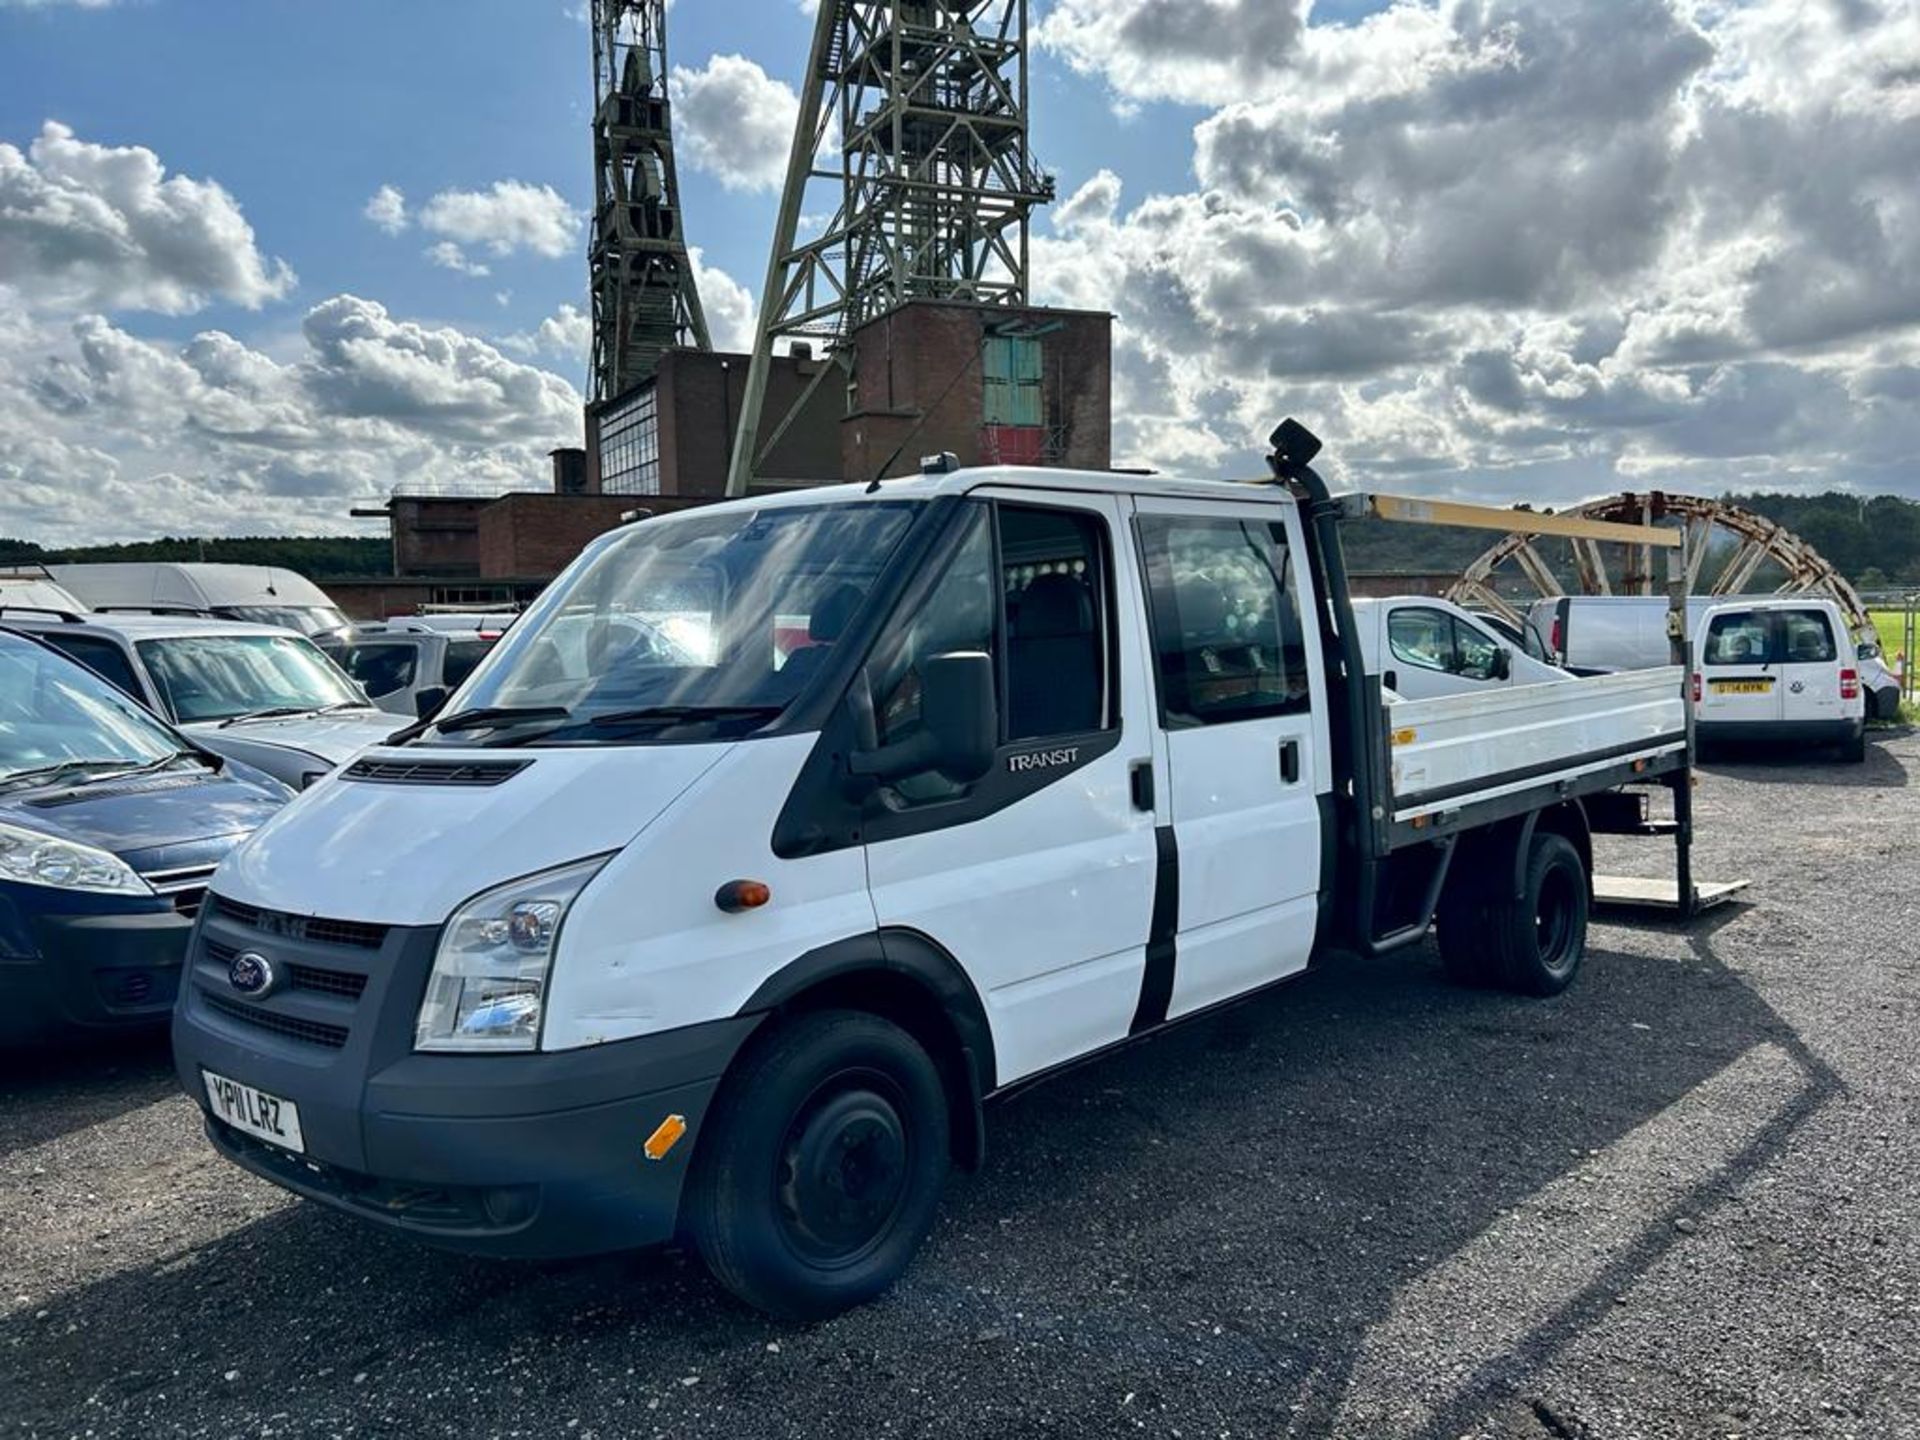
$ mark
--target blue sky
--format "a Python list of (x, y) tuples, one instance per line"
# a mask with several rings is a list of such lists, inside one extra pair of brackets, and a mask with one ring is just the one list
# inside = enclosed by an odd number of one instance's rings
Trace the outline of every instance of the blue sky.
[[(215, 324), (267, 346), (315, 299), (344, 291), (378, 300), (396, 312), (494, 334), (525, 332), (566, 302), (586, 306), (585, 240), (565, 259), (523, 255), (488, 261), (492, 274), (472, 279), (429, 264), (416, 237), (386, 237), (361, 215), (377, 187), (393, 183), (412, 199), (514, 179), (552, 186), (583, 212), (593, 200), (589, 31), (560, 0), (328, 0), (323, 4), (264, 3), (260, 0), (150, 0), (108, 8), (0, 9), (0, 138), (24, 146), (50, 117), (96, 143), (151, 147), (174, 172), (217, 179), (240, 202), (266, 254), (286, 259), (300, 276), (298, 292), (257, 314), (219, 303), (191, 316), (147, 321), (142, 333), (184, 337)], [(670, 19), (671, 63), (698, 69), (716, 54), (742, 54), (797, 89), (812, 33), (812, 17), (787, 0), (680, 0)], [(1104, 84), (1058, 65), (1040, 65), (1035, 76), (1036, 146), (1066, 194), (1107, 163), (1116, 124)], [(735, 190), (682, 162), (690, 238), (718, 268), (756, 290), (767, 259), (775, 196)], [(1147, 190), (1189, 185), (1192, 128), (1206, 108), (1160, 101), (1124, 122), (1129, 179)], [(580, 385), (582, 366), (553, 366)]]
[[(1257, 467), (1261, 439), (1282, 414), (1299, 414), (1324, 435), (1335, 480), (1447, 496), (1557, 504), (1615, 490), (1852, 489), (1920, 495), (1920, 7), (1902, 0), (1036, 0), (1034, 142), (1062, 197), (1036, 224), (1035, 298), (1116, 312), (1116, 460), (1211, 475)], [(0, 533), (60, 543), (171, 533), (338, 532), (347, 508), (407, 483), (502, 490), (540, 482), (548, 447), (580, 441), (586, 214), (591, 202), (589, 37), (573, 0), (0, 0)], [(704, 252), (708, 317), (745, 331), (766, 263), (779, 163), (813, 22), (799, 0), (679, 0), (671, 19), (689, 239)], [(365, 211), (383, 185), (406, 195), (384, 230)]]

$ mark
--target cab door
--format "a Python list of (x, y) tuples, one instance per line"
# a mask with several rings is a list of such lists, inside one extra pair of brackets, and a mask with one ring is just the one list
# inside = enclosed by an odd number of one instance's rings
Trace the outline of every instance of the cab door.
[(970, 786), (923, 774), (887, 787), (865, 823), (869, 883), (880, 926), (926, 935), (958, 961), (980, 994), (993, 1033), (998, 1083), (1003, 1085), (1128, 1037), (1139, 1007), (1159, 875), (1152, 777), (1154, 721), (1142, 671), (1138, 582), (1129, 548), (1120, 544), (1121, 502), (1116, 498), (1009, 489), (979, 493), (967, 502), (943, 573), (924, 601), (907, 605), (878, 642), (866, 671), (879, 743), (899, 743), (923, 723), (917, 674), (926, 658), (956, 651), (985, 651), (997, 662), (1000, 743), (993, 771)]
[(1783, 719), (1783, 690), (1774, 660), (1774, 628), (1769, 613), (1748, 607), (1720, 607), (1707, 613), (1700, 651), (1701, 686), (1697, 706), (1697, 721), (1705, 725), (1771, 724)]
[(1288, 505), (1138, 499), (1135, 524), (1149, 600), (1156, 709), (1166, 761), (1165, 813), (1177, 875), (1177, 907), (1164, 1014), (1146, 1021), (1189, 1013), (1306, 968), (1315, 942), (1323, 877), (1322, 798), (1331, 795), (1325, 700), (1317, 630), (1303, 622), (1303, 540), (1296, 511)]

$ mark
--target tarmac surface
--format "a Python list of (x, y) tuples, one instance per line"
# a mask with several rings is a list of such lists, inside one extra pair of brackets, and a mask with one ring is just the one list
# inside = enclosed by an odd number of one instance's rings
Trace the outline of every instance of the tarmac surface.
[[(1700, 789), (1700, 877), (1754, 881), (1745, 901), (1695, 923), (1602, 921), (1576, 988), (1547, 1003), (1449, 987), (1433, 957), (1345, 963), (991, 1107), (987, 1170), (955, 1179), (928, 1247), (900, 1289), (879, 1304), (819, 1326), (779, 1325), (739, 1308), (678, 1252), (555, 1265), (509, 1265), (443, 1256), (378, 1234), (247, 1177), (211, 1154), (159, 1048), (43, 1059), (0, 1073), (0, 1436), (1125, 1436), (1589, 1437), (1920, 1437), (1920, 738), (1877, 738), (1863, 767), (1786, 758), (1712, 766)], [(1664, 843), (1607, 841), (1601, 869), (1657, 875), (1671, 860)]]

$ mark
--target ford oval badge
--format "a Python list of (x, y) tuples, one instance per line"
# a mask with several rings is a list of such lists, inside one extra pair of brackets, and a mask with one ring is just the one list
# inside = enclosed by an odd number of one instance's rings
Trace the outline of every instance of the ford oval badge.
[(229, 981), (235, 991), (250, 999), (264, 998), (275, 988), (278, 977), (272, 964), (266, 957), (255, 952), (245, 952), (234, 958), (229, 969)]

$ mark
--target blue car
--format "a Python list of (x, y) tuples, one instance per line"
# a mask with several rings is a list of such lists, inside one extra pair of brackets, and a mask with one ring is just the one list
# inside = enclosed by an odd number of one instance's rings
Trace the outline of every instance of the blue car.
[(162, 1025), (176, 996), (187, 939), (210, 877), (222, 858), (277, 810), (293, 793), (277, 781), (207, 753), (80, 664), (19, 633), (0, 629), (0, 1047), (45, 1040), (79, 1031), (100, 1033)]

